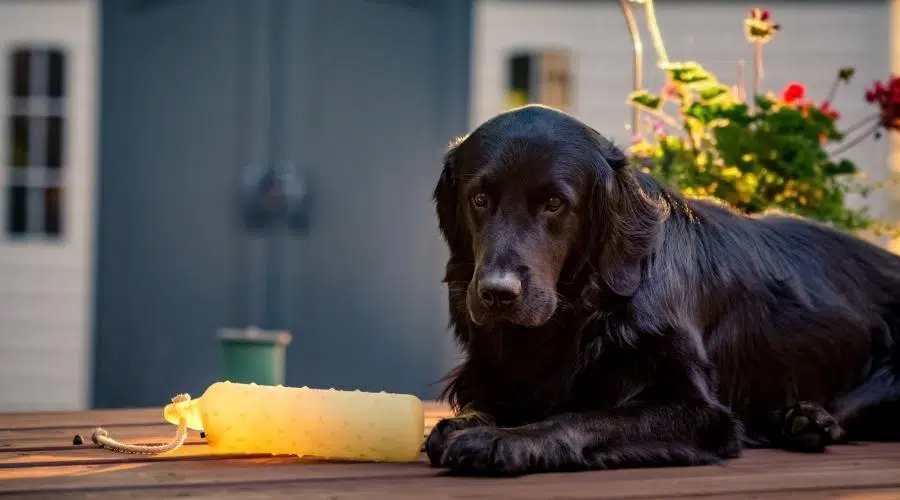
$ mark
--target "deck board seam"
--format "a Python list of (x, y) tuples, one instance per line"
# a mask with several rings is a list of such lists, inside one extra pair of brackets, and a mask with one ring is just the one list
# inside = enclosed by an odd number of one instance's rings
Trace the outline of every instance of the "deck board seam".
[[(209, 489), (247, 488), (257, 486), (268, 486), (313, 485), (325, 486), (332, 484), (366, 481), (371, 482), (388, 482), (402, 480), (427, 480), (431, 478), (416, 474), (405, 475), (365, 475), (334, 477), (309, 477), (240, 481), (212, 481), (181, 484), (166, 483), (158, 484), (120, 485), (77, 487), (68, 487), (0, 490), (0, 496), (28, 494), (106, 493), (127, 491), (140, 492), (174, 490), (193, 491)], [(900, 487), (900, 479), (880, 482), (872, 482), (863, 485), (845, 484), (820, 487), (812, 486), (768, 488), (750, 486), (728, 491), (727, 495), (745, 495), (779, 493), (826, 492), (832, 490), (868, 490)], [(645, 493), (635, 491), (622, 494), (616, 498), (632, 500), (641, 500), (671, 498), (697, 498), (722, 496), (725, 492), (692, 492), (687, 495), (683, 492), (663, 493), (665, 492)], [(433, 477), (443, 477), (438, 473)], [(509, 488), (514, 491), (512, 483)]]

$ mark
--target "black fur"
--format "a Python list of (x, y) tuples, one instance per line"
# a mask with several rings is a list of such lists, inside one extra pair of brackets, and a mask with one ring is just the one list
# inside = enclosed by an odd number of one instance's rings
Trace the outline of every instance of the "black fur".
[[(465, 474), (513, 474), (605, 468), (708, 464), (739, 456), (743, 447), (770, 447), (817, 452), (834, 442), (849, 439), (888, 440), (900, 438), (900, 350), (900, 257), (861, 240), (796, 217), (774, 214), (750, 218), (712, 201), (690, 200), (629, 166), (623, 152), (575, 117), (541, 106), (526, 106), (494, 117), (451, 146), (434, 194), (440, 228), (451, 252), (446, 271), (452, 327), (466, 355), (462, 363), (450, 376), (444, 395), (461, 414), (437, 425), (425, 444), (432, 464)], [(482, 291), (499, 275), (517, 285), (501, 309)]]

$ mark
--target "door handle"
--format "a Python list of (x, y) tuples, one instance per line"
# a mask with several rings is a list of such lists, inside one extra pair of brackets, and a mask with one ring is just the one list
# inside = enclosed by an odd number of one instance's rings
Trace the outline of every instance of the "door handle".
[(280, 161), (273, 164), (262, 166), (251, 165), (245, 168), (241, 191), (241, 201), (243, 205), (244, 226), (250, 230), (261, 230), (283, 223), (292, 231), (302, 233), (309, 229), (311, 198), (307, 173), (293, 162), (287, 161)]

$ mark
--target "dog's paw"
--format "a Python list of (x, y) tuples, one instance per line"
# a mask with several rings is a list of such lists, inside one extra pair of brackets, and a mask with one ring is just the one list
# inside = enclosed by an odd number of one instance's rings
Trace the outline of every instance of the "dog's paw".
[(803, 452), (822, 452), (831, 444), (842, 441), (844, 435), (844, 431), (833, 417), (818, 404), (807, 402), (801, 402), (784, 410), (781, 419), (781, 437), (786, 449)]
[(446, 448), (450, 435), (455, 432), (472, 427), (478, 424), (470, 418), (464, 417), (455, 417), (441, 420), (433, 427), (426, 440), (425, 445), (425, 451), (432, 466), (438, 466)]
[(490, 427), (478, 427), (452, 433), (440, 461), (440, 465), (449, 469), (451, 473), (465, 475), (520, 475), (531, 471), (538, 458), (538, 449), (531, 438), (519, 434), (512, 430)]

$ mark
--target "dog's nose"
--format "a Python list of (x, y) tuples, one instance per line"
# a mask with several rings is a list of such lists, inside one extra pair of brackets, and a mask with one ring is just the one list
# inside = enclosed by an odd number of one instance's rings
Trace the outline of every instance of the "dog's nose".
[(480, 299), (485, 307), (507, 307), (511, 305), (521, 296), (522, 290), (522, 282), (511, 273), (497, 273), (495, 274), (489, 274), (479, 280), (478, 285), (478, 291)]

